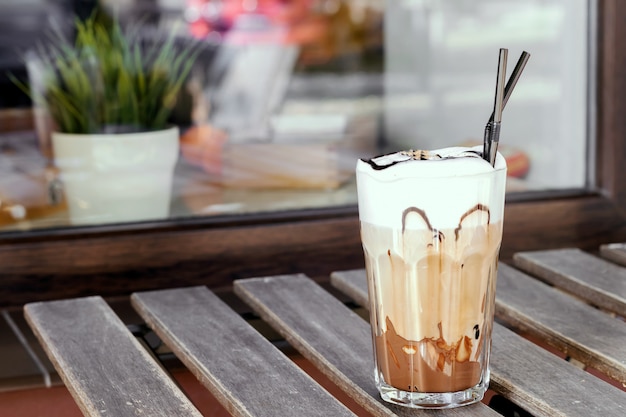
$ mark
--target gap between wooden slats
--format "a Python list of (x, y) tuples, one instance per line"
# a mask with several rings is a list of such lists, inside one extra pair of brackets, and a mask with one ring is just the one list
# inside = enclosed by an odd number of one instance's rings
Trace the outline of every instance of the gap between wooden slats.
[(626, 268), (607, 261), (577, 249), (564, 249), (528, 252), (521, 252), (514, 255), (514, 262), (515, 266), (542, 280), (573, 294), (603, 309), (614, 312), (619, 315), (626, 316)]
[(128, 330), (102, 298), (98, 297), (26, 304), (24, 309), (26, 319), (84, 415), (105, 417), (139, 415), (159, 417), (184, 416), (201, 417), (200, 413)]
[(135, 293), (131, 297), (132, 304), (146, 322), (206, 388), (210, 390), (225, 408), (236, 417), (272, 417), (355, 416), (347, 408), (325, 390), (214, 294), (205, 287), (186, 288)]
[(269, 324), (276, 330), (295, 348), (340, 388), (367, 410), (376, 416), (461, 416), (465, 417), (500, 416), (496, 412), (481, 403), (454, 409), (432, 411), (416, 410), (389, 404), (380, 399), (374, 380), (374, 369), (371, 334), (369, 324), (337, 299), (310, 279), (303, 275), (284, 276), (239, 280), (234, 283), (235, 292), (246, 302)]
[(498, 273), (496, 308), (496, 316), (513, 327), (537, 337), (568, 355), (594, 368), (623, 383), (626, 381), (626, 323), (608, 315), (582, 301), (545, 284), (505, 264), (501, 264)]
[[(492, 339), (491, 374), (491, 388), (537, 417), (552, 417), (557, 416), (580, 417), (598, 416), (609, 417), (623, 417), (626, 413), (626, 393), (574, 366), (532, 343), (495, 322)], [(358, 303), (367, 308), (367, 286), (365, 269), (332, 273), (331, 278), (332, 284), (344, 291)]]

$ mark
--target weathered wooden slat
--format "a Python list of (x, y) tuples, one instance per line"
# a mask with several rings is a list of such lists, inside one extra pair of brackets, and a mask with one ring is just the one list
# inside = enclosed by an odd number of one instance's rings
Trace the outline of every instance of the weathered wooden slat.
[(25, 317), (84, 415), (105, 417), (142, 415), (147, 416), (202, 416), (198, 411), (163, 370), (140, 344), (102, 298), (98, 297), (85, 298), (26, 304)]
[(496, 316), (513, 327), (530, 333), (572, 357), (603, 372), (625, 384), (626, 381), (626, 323), (608, 315), (582, 301), (545, 284), (505, 264), (501, 264), (498, 273), (496, 308)]
[(613, 262), (621, 265), (626, 267), (626, 243), (611, 243), (611, 244), (600, 245), (600, 252), (601, 256)]
[(136, 293), (131, 296), (132, 304), (146, 322), (177, 356), (216, 397), (233, 416), (259, 417), (326, 416), (355, 416), (348, 409), (325, 390), (215, 295), (204, 286), (178, 289)]
[[(496, 323), (492, 335), (491, 382), (492, 389), (528, 411), (535, 416), (572, 416), (588, 417), (592, 415), (613, 416), (623, 416), (626, 412), (626, 393), (563, 360)], [(348, 295), (354, 295), (355, 302), (367, 302), (367, 283), (364, 269), (352, 271), (332, 273), (332, 282), (339, 288), (348, 289)]]
[[(285, 276), (239, 280), (234, 283), (235, 292), (246, 302), (293, 346), (359, 404), (375, 416), (432, 416), (431, 412), (406, 408), (389, 404), (381, 399), (375, 386), (372, 344), (369, 324), (334, 297), (304, 275)], [(500, 415), (481, 403), (455, 409), (435, 411), (437, 416), (460, 416), (471, 417)]]
[(626, 316), (626, 268), (620, 266), (584, 252), (578, 249), (561, 249), (544, 251), (522, 252), (514, 255), (515, 266), (542, 280), (573, 294), (603, 309), (614, 312), (622, 316)]
[(366, 273), (364, 269), (357, 269), (355, 270), (341, 271), (333, 272), (330, 277), (331, 285), (338, 289), (350, 297), (356, 303), (364, 308), (368, 308), (368, 290)]

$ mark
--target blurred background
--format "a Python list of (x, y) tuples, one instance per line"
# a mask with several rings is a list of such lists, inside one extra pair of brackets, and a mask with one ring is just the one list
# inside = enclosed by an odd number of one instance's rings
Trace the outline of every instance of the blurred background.
[(175, 173), (168, 219), (347, 206), (357, 204), (353, 173), (356, 159), (402, 149), (426, 149), (481, 143), (484, 126), (493, 108), (498, 48), (509, 48), (509, 73), (523, 49), (532, 56), (504, 113), (500, 147), (509, 162), (509, 192), (580, 189), (588, 184), (591, 171), (589, 150), (594, 128), (591, 107), (595, 96), (592, 41), (595, 35), (595, 1), (588, 0), (165, 0), (3, 0), (0, 6), (0, 206), (0, 232), (70, 227), (62, 188), (49, 147), (50, 126), (37, 119), (30, 98), (9, 79), (9, 74), (29, 84), (28, 52), (48, 42), (52, 31), (72, 39), (74, 19), (89, 17), (95, 8), (128, 28), (137, 28), (147, 42), (172, 31), (179, 45), (199, 44), (201, 51), (169, 122), (180, 127), (180, 152)]

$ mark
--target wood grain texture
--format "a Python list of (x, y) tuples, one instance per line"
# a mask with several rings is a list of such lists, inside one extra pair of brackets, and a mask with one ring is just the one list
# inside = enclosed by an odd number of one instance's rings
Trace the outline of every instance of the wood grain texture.
[(524, 252), (514, 255), (515, 266), (542, 280), (573, 294), (599, 307), (616, 313), (622, 316), (626, 316), (626, 268), (612, 263), (575, 248), (568, 248), (559, 250)]
[(596, 369), (625, 384), (626, 381), (626, 323), (608, 315), (582, 301), (545, 284), (505, 264), (500, 264), (498, 272), (496, 307), (497, 317), (516, 329), (533, 335), (583, 363)]
[(274, 220), (261, 225), (225, 225), (221, 227), (197, 227), (185, 230), (163, 230), (156, 224), (153, 229), (122, 234), (86, 233), (76, 236), (61, 236), (43, 241), (26, 241), (9, 245), (0, 237), (0, 305), (22, 305), (28, 302), (96, 295), (104, 296), (128, 296), (133, 292), (186, 286), (205, 285), (212, 289), (230, 288), (234, 279), (264, 275), (304, 272), (313, 277), (327, 277), (333, 269), (358, 267), (364, 264), (356, 217), (352, 218), (320, 219), (287, 222)]
[(613, 262), (621, 265), (626, 267), (626, 243), (612, 243), (610, 244), (605, 244), (600, 246), (600, 255), (604, 258)]
[(127, 329), (101, 297), (78, 299), (29, 304), (25, 306), (25, 316), (71, 394), (85, 416), (120, 417), (139, 415), (168, 417), (175, 416), (202, 416), (198, 411), (163, 370)]
[(414, 410), (389, 404), (380, 399), (374, 380), (374, 365), (370, 327), (368, 323), (333, 296), (304, 275), (288, 275), (275, 277), (239, 280), (234, 283), (235, 293), (241, 297), (266, 321), (273, 327), (294, 347), (359, 404), (375, 416), (468, 416), (497, 416), (497, 413), (480, 403), (456, 409), (435, 411)]
[(133, 305), (147, 323), (187, 367), (233, 416), (259, 417), (326, 416), (355, 416), (325, 390), (215, 295), (205, 287), (190, 288), (137, 293), (131, 296)]
[[(626, 393), (572, 365), (514, 333), (495, 322), (492, 338), (491, 375), (491, 388), (537, 417), (572, 416), (584, 417), (595, 416), (623, 416), (626, 411)], [(340, 284), (341, 288), (347, 288), (356, 295), (355, 302), (367, 300), (367, 287), (365, 271), (334, 272), (332, 282)]]
[[(577, 247), (587, 250), (596, 250), (601, 244), (613, 241), (626, 241), (617, 237), (626, 234), (626, 216), (615, 204), (605, 197), (591, 195), (575, 198), (550, 199), (546, 194), (541, 200), (527, 201), (511, 201), (508, 195), (505, 206), (505, 219), (500, 257), (504, 261), (510, 260), (514, 254), (523, 251), (553, 249), (567, 247)], [(626, 169), (626, 161), (623, 168)]]
[[(226, 223), (208, 223), (209, 219), (198, 219), (192, 226), (152, 224), (145, 226), (133, 225), (119, 232), (115, 227), (58, 231), (41, 236), (24, 233), (18, 238), (0, 237), (0, 306), (22, 305), (28, 302), (95, 295), (108, 296), (128, 296), (132, 292), (186, 286), (205, 285), (212, 289), (230, 288), (234, 279), (258, 276), (303, 273), (317, 279), (327, 279), (331, 271), (365, 267), (359, 233), (358, 220), (355, 207), (353, 213), (334, 217), (301, 219), (294, 215), (281, 213), (285, 218), (258, 219), (256, 223), (245, 215)], [(595, 248), (608, 241), (626, 241), (626, 223), (611, 203), (599, 196), (562, 200), (507, 203), (505, 210), (506, 221), (501, 252), (501, 259), (509, 259), (515, 252), (575, 245), (584, 248)]]
[(368, 289), (366, 273), (365, 269), (354, 269), (356, 270), (336, 271), (331, 274), (331, 285), (343, 292), (351, 298), (359, 305), (365, 308), (369, 307)]
[[(596, 148), (597, 161), (595, 165), (596, 169), (597, 185), (605, 195), (609, 196), (615, 206), (622, 214), (626, 213), (626, 183), (624, 173), (626, 169), (626, 120), (623, 116), (626, 109), (626, 78), (623, 71), (626, 65), (626, 50), (623, 46), (623, 42), (626, 37), (626, 3), (621, 0), (602, 0), (597, 2), (598, 6), (597, 37), (597, 48), (598, 66), (596, 72), (597, 93), (596, 97), (597, 105), (595, 127), (597, 135)], [(590, 226), (595, 226), (602, 223), (604, 219), (600, 218)], [(615, 240), (607, 238), (603, 243), (622, 240)]]
[(618, 417), (626, 415), (626, 393), (567, 362), (518, 335), (505, 327), (495, 323), (492, 336), (491, 379), (491, 388), (537, 417), (587, 417), (591, 416)]

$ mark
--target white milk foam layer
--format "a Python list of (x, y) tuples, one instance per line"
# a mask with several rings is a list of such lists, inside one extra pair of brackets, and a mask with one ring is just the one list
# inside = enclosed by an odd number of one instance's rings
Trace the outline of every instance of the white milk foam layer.
[[(374, 225), (402, 229), (402, 214), (405, 209), (412, 207), (419, 208), (425, 212), (433, 229), (448, 229), (457, 227), (462, 216), (469, 210), (479, 204), (489, 207), (491, 224), (503, 219), (504, 199), (493, 198), (493, 196), (503, 196), (506, 183), (506, 163), (504, 157), (498, 152), (494, 168), (480, 156), (483, 146), (471, 147), (453, 147), (427, 151), (427, 156), (432, 159), (421, 160), (419, 152), (399, 152), (374, 158), (370, 161), (383, 169), (375, 169), (367, 162), (359, 159), (356, 170), (359, 212), (360, 220)], [(428, 229), (426, 222), (408, 222), (405, 227), (411, 229)]]

